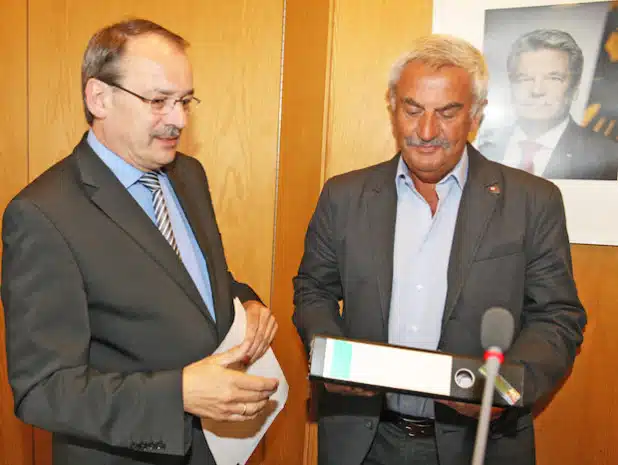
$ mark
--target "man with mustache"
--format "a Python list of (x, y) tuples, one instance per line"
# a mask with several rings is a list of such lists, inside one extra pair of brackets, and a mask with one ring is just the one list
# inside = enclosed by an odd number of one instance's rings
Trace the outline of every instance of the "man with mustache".
[[(482, 54), (464, 40), (436, 35), (417, 39), (410, 51), (393, 66), (389, 83), (389, 104), (399, 153), (391, 160), (327, 180), (307, 231), (304, 254), (294, 284), (294, 322), (308, 351), (314, 335), (321, 334), (480, 357), (484, 352), (480, 339), (481, 321), (486, 308), (502, 305), (512, 313), (515, 323), (514, 341), (505, 358), (525, 365), (524, 409), (494, 409), (486, 465), (531, 465), (535, 463), (534, 438), (531, 410), (535, 403), (553, 390), (571, 367), (587, 320), (572, 277), (569, 241), (560, 191), (549, 181), (488, 160), (467, 142), (467, 136), (478, 128), (486, 102), (488, 74)], [(318, 399), (318, 465), (468, 465), (471, 461), (479, 406), (394, 393), (375, 393), (354, 387), (326, 384)], [(392, 370), (410, 370), (385, 360), (380, 361)]]
[[(89, 129), (70, 155), (37, 178), (13, 199), (5, 211), (3, 225), (2, 300), (6, 317), (8, 372), (18, 418), (53, 433), (53, 465), (128, 465), (216, 465), (201, 430), (201, 418), (240, 422), (252, 419), (262, 411), (277, 387), (277, 380), (247, 375), (242, 369), (263, 355), (278, 329), (273, 316), (250, 287), (235, 280), (228, 270), (205, 173), (198, 161), (176, 151), (190, 111), (199, 101), (194, 95), (192, 71), (186, 52), (187, 42), (169, 30), (147, 20), (136, 19), (111, 25), (97, 32), (89, 42), (82, 62), (82, 95)], [(247, 314), (247, 330), (244, 343), (224, 353), (212, 355), (232, 325), (234, 297), (243, 301)]]
[(516, 118), (515, 125), (501, 130), (487, 130), (479, 139), (479, 149), (490, 158), (546, 178), (555, 179), (583, 179), (616, 180), (618, 176), (618, 144), (589, 128), (581, 128), (572, 118), (569, 113), (572, 104), (577, 95), (581, 79), (584, 59), (582, 51), (570, 34), (561, 30), (539, 29), (523, 35), (513, 43), (507, 62), (513, 108)]

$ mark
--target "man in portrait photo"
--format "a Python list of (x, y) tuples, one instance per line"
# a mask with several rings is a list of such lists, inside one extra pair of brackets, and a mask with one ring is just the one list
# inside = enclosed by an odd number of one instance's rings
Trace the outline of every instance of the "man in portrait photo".
[(568, 32), (554, 29), (538, 29), (521, 36), (513, 43), (506, 62), (510, 88), (510, 94), (515, 120), (514, 124), (503, 128), (487, 130), (479, 139), (479, 150), (489, 158), (549, 179), (617, 180), (618, 174), (618, 146), (614, 141), (577, 124), (570, 114), (571, 106), (579, 91), (584, 61), (582, 50)]

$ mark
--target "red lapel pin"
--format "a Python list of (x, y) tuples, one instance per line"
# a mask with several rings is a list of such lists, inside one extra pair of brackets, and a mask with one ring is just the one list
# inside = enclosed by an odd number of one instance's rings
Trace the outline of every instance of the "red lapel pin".
[(488, 186), (488, 191), (493, 194), (495, 195), (499, 195), (501, 192), (501, 191), (500, 187), (496, 184), (491, 184), (493, 185)]

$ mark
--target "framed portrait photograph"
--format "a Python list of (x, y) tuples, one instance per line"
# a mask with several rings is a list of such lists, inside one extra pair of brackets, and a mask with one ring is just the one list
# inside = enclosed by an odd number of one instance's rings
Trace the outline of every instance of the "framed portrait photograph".
[(433, 32), (458, 36), (469, 41), (483, 52), (489, 69), (489, 93), (482, 124), (472, 144), (487, 158), (547, 178), (559, 186), (564, 200), (571, 243), (618, 245), (618, 2), (541, 0), (434, 0)]

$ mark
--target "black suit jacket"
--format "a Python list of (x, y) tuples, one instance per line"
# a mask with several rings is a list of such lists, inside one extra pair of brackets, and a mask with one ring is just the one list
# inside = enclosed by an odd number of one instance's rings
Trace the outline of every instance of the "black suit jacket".
[[(549, 179), (616, 180), (618, 180), (618, 144), (612, 140), (587, 128), (581, 127), (570, 118), (566, 129), (552, 152), (551, 157), (542, 177)], [(491, 160), (502, 162), (505, 156), (508, 142), (515, 128), (510, 127), (499, 130), (491, 130), (486, 133), (479, 145), (479, 150)]]
[[(571, 368), (587, 317), (578, 298), (572, 274), (570, 248), (560, 192), (555, 185), (543, 179), (487, 160), (469, 145), (469, 173), (460, 204), (448, 270), (448, 284), (439, 349), (448, 352), (481, 357), (480, 329), (483, 312), (491, 306), (503, 306), (512, 312), (515, 322), (515, 340), (506, 358), (525, 364), (525, 409), (508, 411), (495, 426), (488, 444), (486, 465), (525, 465), (534, 463), (534, 440), (530, 408), (537, 399), (551, 391)], [(393, 251), (397, 200), (395, 177), (399, 156), (387, 162), (332, 178), (325, 185), (307, 232), (304, 255), (295, 282), (295, 305), (294, 322), (307, 347), (315, 334), (326, 334), (386, 343), (393, 271)], [(383, 399), (345, 396), (324, 392), (319, 398), (319, 465), (359, 465), (367, 452), (375, 433)], [(468, 465), (471, 459), (475, 423), (436, 403), (436, 432), (441, 465)], [(338, 303), (341, 299), (345, 303), (340, 317)], [(394, 371), (406, 368), (393, 366)]]
[(258, 298), (248, 286), (236, 282), (228, 270), (204, 171), (198, 161), (181, 154), (165, 169), (208, 263), (216, 312), (215, 324), (186, 269), (148, 216), (87, 144), (84, 137), (72, 154), (48, 170), (13, 199), (4, 213), (3, 236), (2, 298), (5, 312), (9, 380), (14, 394), (16, 414), (26, 422), (53, 432), (53, 465), (98, 464), (214, 464), (196, 418), (183, 412), (181, 368), (212, 353), (229, 329), (233, 318), (232, 296), (239, 296), (243, 301)]

